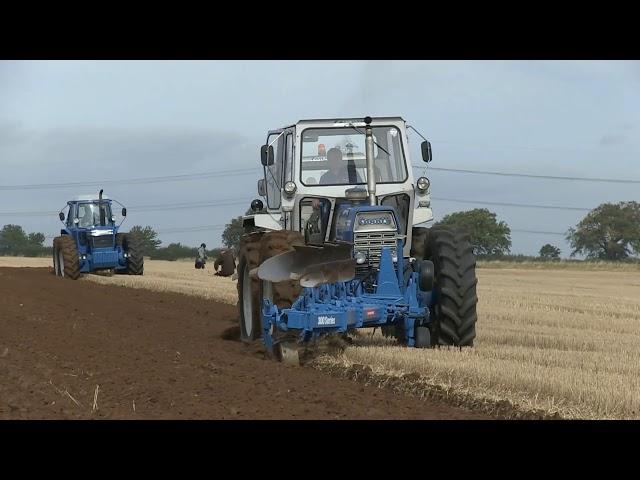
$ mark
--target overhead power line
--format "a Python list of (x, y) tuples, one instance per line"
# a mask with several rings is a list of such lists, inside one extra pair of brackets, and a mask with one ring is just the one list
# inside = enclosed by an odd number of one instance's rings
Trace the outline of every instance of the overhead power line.
[[(49, 189), (87, 187), (98, 187), (110, 185), (123, 185), (148, 184), (172, 182), (191, 181), (229, 176), (235, 176), (261, 173), (258, 167), (247, 168), (189, 174), (149, 177), (142, 177), (127, 179), (119, 179), (77, 182), (6, 185), (0, 185), (0, 191)], [(567, 181), (576, 181), (629, 184), (640, 184), (640, 180), (634, 179), (623, 179), (586, 177), (540, 175), (523, 173), (491, 171), (434, 167), (423, 165), (412, 165), (413, 168), (427, 168), (433, 171), (441, 171), (454, 173), (475, 174), (552, 180)]]
[[(640, 180), (634, 179), (619, 179), (607, 178), (585, 177), (560, 176), (542, 175), (519, 173), (488, 171), (479, 170), (459, 169), (435, 167), (428, 167), (429, 170), (451, 172), (455, 173), (476, 174), (500, 176), (517, 177), (551, 180), (572, 181), (598, 182), (605, 183), (636, 184), (640, 184)], [(416, 165), (412, 165), (416, 168), (424, 168), (424, 167)]]
[(536, 234), (557, 235), (561, 236), (565, 236), (566, 234), (567, 233), (560, 232), (540, 231), (535, 230), (517, 229), (510, 229), (511, 232), (525, 233)]
[(246, 168), (242, 169), (235, 169), (210, 172), (205, 172), (190, 174), (150, 177), (128, 178), (109, 180), (58, 183), (27, 184), (17, 185), (0, 185), (0, 191), (5, 190), (24, 190), (47, 189), (82, 187), (99, 187), (109, 185), (121, 185), (146, 184), (172, 182), (189, 181), (211, 178), (230, 176), (244, 175), (252, 173), (259, 173), (259, 169), (255, 168)]
[[(217, 201), (203, 202), (189, 202), (183, 203), (161, 204), (144, 205), (127, 207), (129, 211), (139, 212), (172, 210), (183, 209), (210, 208), (239, 205), (245, 204), (249, 205), (250, 200), (246, 199), (222, 199)], [(15, 212), (0, 212), (0, 216), (46, 216), (57, 215), (58, 211), (27, 211)]]
[[(191, 202), (164, 204), (157, 204), (143, 205), (127, 207), (130, 211), (140, 212), (185, 209), (210, 208), (248, 204), (251, 199), (237, 199), (224, 199), (209, 201)], [(523, 208), (543, 209), (577, 211), (589, 211), (595, 208), (552, 205), (531, 204), (523, 203), (485, 201), (473, 199), (458, 199), (435, 196), (431, 196), (432, 200), (469, 204), (503, 206)], [(50, 216), (58, 213), (54, 211), (7, 211), (0, 212), (0, 216)]]
[(551, 205), (529, 204), (518, 203), (502, 202), (481, 201), (477, 200), (455, 199), (431, 196), (432, 200), (461, 203), (502, 206), (525, 208), (544, 209), (560, 210), (583, 211), (589, 211), (593, 208), (579, 207), (559, 206)]

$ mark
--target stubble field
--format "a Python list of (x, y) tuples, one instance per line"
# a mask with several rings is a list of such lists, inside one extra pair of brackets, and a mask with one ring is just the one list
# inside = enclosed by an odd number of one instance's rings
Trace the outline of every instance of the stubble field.
[[(438, 395), (460, 404), (513, 417), (532, 415), (547, 417), (602, 419), (640, 418), (640, 268), (601, 265), (592, 270), (583, 267), (543, 268), (539, 265), (501, 265), (499, 269), (480, 264), (477, 270), (479, 298), (477, 336), (474, 348), (422, 350), (402, 348), (377, 333), (362, 332), (354, 344), (340, 354), (318, 358), (312, 366), (377, 385), (392, 384), (393, 388), (424, 396)], [(144, 277), (84, 275), (81, 282), (93, 282), (191, 295), (236, 305), (236, 284), (232, 279), (214, 277), (211, 270), (195, 270), (191, 261), (178, 262), (146, 261)], [(0, 257), (0, 266), (49, 267), (50, 259), (25, 259)]]

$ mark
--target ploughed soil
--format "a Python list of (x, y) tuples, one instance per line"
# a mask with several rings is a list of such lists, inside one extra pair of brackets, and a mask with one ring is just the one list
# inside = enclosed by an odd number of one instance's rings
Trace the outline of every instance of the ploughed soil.
[(267, 357), (260, 344), (246, 345), (238, 340), (237, 310), (229, 305), (195, 297), (57, 278), (46, 268), (0, 268), (0, 419), (385, 419), (488, 419), (486, 415), (339, 378), (310, 368), (286, 366)]

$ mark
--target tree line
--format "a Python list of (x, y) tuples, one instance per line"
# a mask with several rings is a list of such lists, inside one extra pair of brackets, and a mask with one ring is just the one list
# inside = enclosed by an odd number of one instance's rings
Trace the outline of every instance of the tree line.
[[(632, 259), (640, 254), (640, 202), (631, 202), (605, 203), (590, 211), (578, 224), (567, 231), (566, 238), (571, 247), (570, 258), (580, 254), (590, 260), (622, 261)], [(544, 244), (540, 248), (537, 256), (511, 255), (511, 230), (506, 222), (498, 220), (496, 214), (485, 208), (447, 214), (436, 225), (446, 225), (466, 231), (470, 236), (475, 255), (479, 258), (488, 260), (495, 259), (506, 259), (518, 261), (533, 260), (553, 261), (560, 259), (562, 252), (556, 245)], [(242, 215), (234, 218), (227, 224), (222, 236), (224, 245), (237, 250), (243, 233)]]
[[(566, 238), (571, 247), (570, 257), (581, 255), (590, 260), (623, 261), (637, 258), (640, 254), (640, 202), (605, 203), (590, 211), (578, 224), (567, 231)], [(559, 260), (562, 253), (558, 247), (550, 244), (542, 245), (537, 257), (521, 255), (511, 255), (511, 230), (507, 223), (498, 219), (495, 213), (483, 208), (451, 213), (445, 216), (437, 224), (450, 226), (464, 230), (469, 233), (476, 257), (484, 259), (537, 260)], [(51, 247), (44, 247), (45, 235), (38, 232), (26, 233), (20, 225), (5, 225), (0, 232), (0, 255), (29, 256), (44, 256), (51, 255)], [(182, 258), (195, 258), (198, 249), (176, 242), (160, 248), (162, 243), (153, 227), (136, 225), (131, 228), (129, 234), (137, 237), (144, 254), (152, 259), (175, 260)], [(223, 244), (228, 248), (238, 249), (241, 237), (243, 233), (242, 216), (237, 216), (227, 223), (222, 235)], [(221, 249), (215, 248), (207, 250), (207, 255), (211, 258), (217, 257)]]
[[(7, 224), (0, 231), (0, 256), (25, 256), (29, 257), (52, 256), (52, 247), (44, 246), (45, 234), (38, 232), (26, 233), (20, 225)], [(130, 230), (128, 234), (137, 238), (144, 256), (161, 260), (174, 260), (186, 258), (195, 258), (197, 254), (197, 248), (178, 243), (171, 243), (164, 247), (159, 246), (163, 243), (158, 237), (158, 233), (150, 226), (135, 225)], [(206, 249), (208, 258), (216, 258), (220, 252), (220, 248)]]

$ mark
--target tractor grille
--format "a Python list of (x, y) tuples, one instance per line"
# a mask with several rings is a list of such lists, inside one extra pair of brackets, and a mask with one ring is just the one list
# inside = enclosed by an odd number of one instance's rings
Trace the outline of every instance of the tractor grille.
[(381, 252), (383, 247), (388, 247), (395, 251), (397, 246), (396, 241), (396, 231), (390, 231), (386, 232), (378, 232), (354, 233), (354, 251), (366, 251), (368, 260), (365, 264), (356, 266), (356, 276), (360, 277), (368, 272), (370, 267), (379, 267)]
[(95, 248), (111, 248), (114, 246), (113, 241), (113, 235), (109, 234), (110, 235), (105, 235), (95, 236), (91, 237), (92, 247)]
[(116, 266), (118, 262), (118, 255), (116, 251), (97, 252), (92, 253), (93, 266), (97, 267), (108, 267), (112, 268)]

